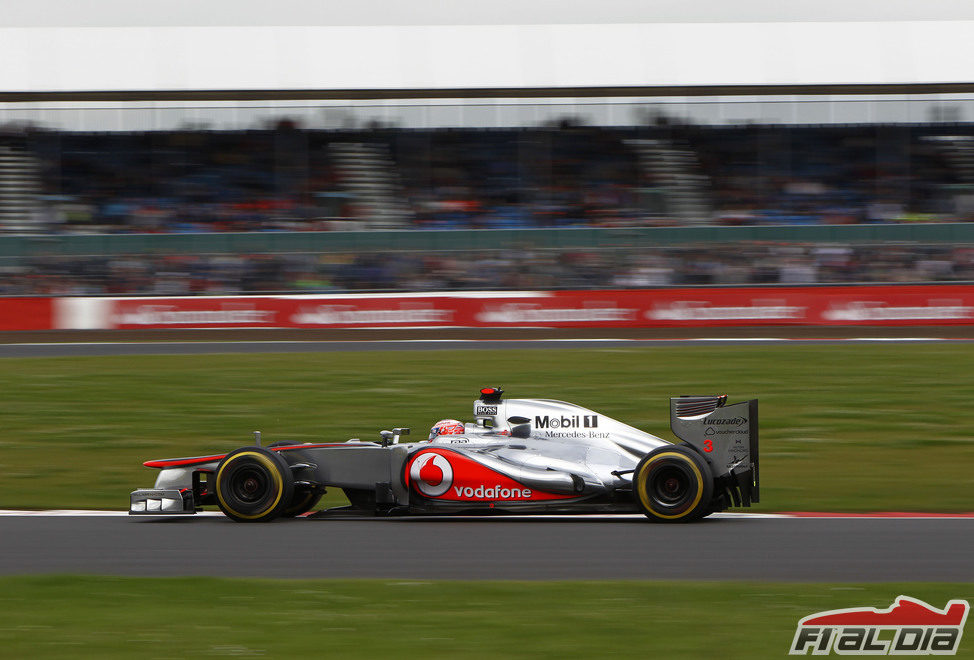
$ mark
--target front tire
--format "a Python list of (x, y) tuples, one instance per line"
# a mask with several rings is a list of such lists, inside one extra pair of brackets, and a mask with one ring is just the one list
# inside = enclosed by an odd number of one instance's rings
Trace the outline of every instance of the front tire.
[(293, 477), (285, 460), (275, 452), (259, 447), (244, 447), (231, 452), (221, 461), (216, 470), (215, 487), (218, 505), (225, 515), (238, 522), (265, 522), (277, 518), (286, 510), (294, 495)]
[(677, 444), (658, 448), (646, 455), (639, 463), (633, 475), (633, 489), (636, 500), (641, 510), (652, 522), (689, 522), (701, 518), (711, 511), (714, 483), (712, 471), (705, 459), (692, 449)]
[(323, 495), (311, 490), (295, 490), (292, 498), (289, 504), (281, 514), (281, 517), (290, 518), (296, 517), (313, 509), (318, 503)]
[[(289, 503), (281, 513), (280, 516), (284, 518), (291, 518), (296, 517), (309, 511), (315, 507), (322, 497), (322, 493), (316, 490), (311, 490), (295, 488)], [(272, 449), (276, 447), (292, 447), (301, 443), (290, 441), (279, 441), (269, 445), (268, 448)]]

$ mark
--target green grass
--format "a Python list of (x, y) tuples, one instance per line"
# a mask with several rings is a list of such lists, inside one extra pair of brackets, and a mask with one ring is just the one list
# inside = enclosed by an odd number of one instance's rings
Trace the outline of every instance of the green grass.
[(141, 466), (143, 460), (224, 451), (251, 442), (251, 431), (262, 429), (265, 441), (334, 441), (357, 437), (371, 440), (382, 427), (409, 426), (422, 438), (432, 422), (443, 417), (469, 418), (477, 390), (484, 385), (503, 385), (510, 396), (555, 398), (576, 402), (668, 438), (668, 399), (670, 395), (727, 392), (733, 401), (756, 396), (761, 400), (762, 502), (757, 510), (974, 510), (974, 429), (971, 424), (971, 375), (974, 371), (974, 345), (871, 345), (835, 346), (674, 347), (589, 350), (382, 352), (304, 354), (15, 359), (0, 360), (0, 508), (124, 508), (132, 488), (152, 485), (156, 472)]
[[(888, 607), (896, 596), (904, 593), (942, 608), (950, 598), (974, 599), (974, 584), (879, 584), (847, 585), (734, 582), (499, 582), (337, 581), (317, 580), (285, 581), (196, 578), (161, 579), (101, 577), (0, 577), (0, 648), (6, 658), (140, 658), (145, 660), (194, 657), (457, 658), (626, 658), (643, 656), (673, 658), (778, 658), (786, 656), (800, 617), (827, 609), (868, 606)], [(962, 639), (957, 657), (974, 657), (974, 639)]]

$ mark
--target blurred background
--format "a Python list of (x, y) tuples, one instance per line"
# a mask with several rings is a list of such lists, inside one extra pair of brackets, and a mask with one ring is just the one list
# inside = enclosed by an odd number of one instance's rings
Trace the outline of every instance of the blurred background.
[(272, 10), (249, 5), (216, 18), (200, 17), (187, 2), (143, 12), (104, 0), (81, 12), (48, 1), (10, 9), (0, 77), (0, 292), (2, 296), (199, 295), (532, 289), (635, 289), (670, 286), (962, 282), (972, 280), (974, 200), (974, 89), (956, 36), (971, 16), (955, 3), (846, 7), (834, 2), (784, 9), (747, 1), (731, 12), (699, 3), (577, 5), (558, 12), (549, 3), (507, 4), (488, 10), (464, 3), (443, 7), (429, 1), (406, 9), (382, 1), (326, 8), (295, 0)]
[[(0, 108), (1, 295), (201, 294), (471, 289), (632, 288), (678, 285), (970, 281), (974, 247), (940, 225), (974, 220), (974, 98), (917, 99), (791, 100), (670, 102), (665, 99), (588, 99), (585, 103), (504, 101), (425, 105), (264, 106), (243, 101), (212, 107), (187, 103), (166, 113), (134, 103), (110, 108), (45, 109), (24, 104)], [(198, 234), (257, 233), (302, 234), (263, 253), (257, 241), (242, 254)], [(73, 237), (88, 234), (139, 236), (94, 244)], [(515, 231), (545, 228), (545, 241)], [(908, 241), (888, 225), (911, 225)], [(866, 225), (871, 232), (843, 233), (841, 228)], [(401, 237), (436, 230), (435, 239)], [(161, 242), (159, 234), (187, 236)]]

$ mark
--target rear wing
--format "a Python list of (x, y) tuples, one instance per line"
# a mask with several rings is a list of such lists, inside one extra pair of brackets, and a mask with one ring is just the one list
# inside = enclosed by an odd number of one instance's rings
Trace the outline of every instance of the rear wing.
[(759, 499), (758, 399), (754, 399), (726, 406), (726, 395), (714, 396), (683, 396), (670, 398), (670, 418), (672, 431), (681, 440), (692, 446), (708, 460), (717, 479), (726, 478), (739, 488), (744, 507)]

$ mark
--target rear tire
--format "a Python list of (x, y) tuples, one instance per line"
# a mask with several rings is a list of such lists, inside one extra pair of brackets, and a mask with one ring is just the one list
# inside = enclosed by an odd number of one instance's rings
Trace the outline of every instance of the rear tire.
[(285, 460), (275, 452), (259, 447), (244, 447), (231, 452), (218, 465), (215, 478), (215, 488), (218, 505), (225, 515), (238, 522), (264, 522), (272, 520), (282, 515), (292, 501), (294, 495), (293, 476)]
[(692, 449), (678, 445), (659, 447), (648, 454), (641, 460), (633, 474), (633, 490), (637, 503), (646, 517), (655, 522), (688, 522), (699, 519), (711, 512), (713, 503), (714, 479), (708, 462)]

